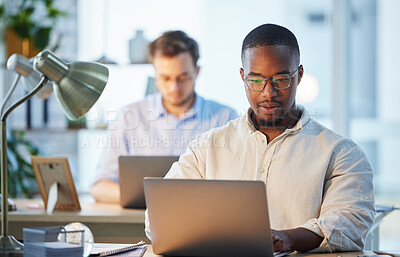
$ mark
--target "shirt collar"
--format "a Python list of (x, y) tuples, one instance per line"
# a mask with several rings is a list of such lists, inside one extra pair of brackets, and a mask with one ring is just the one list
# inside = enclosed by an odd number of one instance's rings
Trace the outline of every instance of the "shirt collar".
[(250, 133), (254, 133), (256, 130), (256, 129), (252, 120), (251, 121), (251, 116), (253, 112), (252, 108), (250, 106), (246, 114), (246, 125)]
[(162, 95), (159, 93), (157, 93), (155, 97), (155, 102), (154, 107), (155, 105), (156, 110), (159, 110), (159, 114), (158, 118), (165, 116), (168, 113), (164, 106), (162, 102)]
[(308, 111), (306, 110), (304, 106), (300, 105), (297, 105), (297, 107), (300, 111), (301, 109), (302, 114), (299, 120), (293, 128), (289, 129), (286, 130), (292, 132), (297, 132), (301, 130), (309, 121), (310, 119)]
[[(287, 129), (285, 130), (288, 132), (294, 133), (299, 131), (308, 123), (309, 119), (310, 119), (309, 114), (305, 108), (301, 105), (297, 105), (297, 108), (302, 111), (302, 114), (299, 120), (293, 128)], [(252, 112), (253, 114), (253, 111), (250, 106), (246, 114), (246, 125), (250, 133), (253, 133), (257, 130), (251, 118)]]
[(200, 96), (195, 93), (195, 102), (193, 106), (192, 107), (189, 111), (193, 111), (193, 116), (198, 115), (200, 113), (201, 113), (202, 108), (203, 104), (203, 100)]

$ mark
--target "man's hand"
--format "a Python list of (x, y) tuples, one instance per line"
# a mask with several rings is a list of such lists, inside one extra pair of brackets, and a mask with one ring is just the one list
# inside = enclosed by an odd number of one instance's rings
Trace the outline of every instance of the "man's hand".
[(306, 252), (316, 248), (320, 245), (323, 240), (323, 238), (311, 231), (304, 228), (294, 228), (296, 229), (284, 230), (271, 230), (273, 243), (274, 251), (279, 251), (298, 250), (296, 251)]
[(279, 252), (291, 250), (292, 244), (293, 246), (293, 241), (290, 237), (288, 233), (284, 231), (272, 230), (271, 229), (272, 235), (273, 245), (275, 253), (276, 252), (280, 251)]
[(100, 180), (100, 181), (93, 185), (91, 189), (91, 194), (96, 201), (96, 202), (111, 203), (120, 203), (120, 189), (119, 184), (113, 181), (109, 180)]

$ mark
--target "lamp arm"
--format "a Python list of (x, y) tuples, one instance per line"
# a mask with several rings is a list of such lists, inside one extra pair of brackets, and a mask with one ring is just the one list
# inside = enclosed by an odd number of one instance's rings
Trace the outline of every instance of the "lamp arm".
[[(6, 124), (6, 120), (9, 114), (17, 107), (23, 103), (28, 100), (40, 90), (47, 82), (48, 78), (42, 75), (42, 78), (38, 85), (22, 98), (9, 107), (1, 116), (0, 131), (1, 129), (1, 153), (0, 157), (1, 171), (1, 192), (2, 196), (1, 201), (1, 235), (0, 239), (3, 240), (8, 237), (8, 172), (7, 168), (8, 164), (7, 155), (7, 143)], [(1, 108), (1, 110), (4, 106), (5, 102)]]
[(14, 79), (13, 83), (7, 93), (1, 104), (0, 111), (0, 116), (3, 112), (3, 108), (4, 110), (5, 105), (9, 99), (11, 95), (15, 89), (18, 82), (21, 76), (19, 73), (17, 73)]
[[(47, 83), (48, 79), (47, 77), (43, 76), (42, 77), (42, 78), (36, 87), (29, 92), (29, 93), (19, 100), (9, 107), (5, 112), (1, 114), (1, 121), (5, 121), (10, 113), (17, 107), (23, 103), (28, 100), (33, 96)], [(3, 107), (4, 106), (0, 107), (3, 108)]]

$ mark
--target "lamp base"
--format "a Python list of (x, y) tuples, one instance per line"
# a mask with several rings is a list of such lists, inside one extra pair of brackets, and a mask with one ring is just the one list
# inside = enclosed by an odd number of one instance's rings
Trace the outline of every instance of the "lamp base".
[(0, 236), (0, 256), (5, 256), (9, 257), (14, 256), (23, 256), (23, 244), (16, 240), (13, 236), (9, 236), (5, 237), (4, 236)]

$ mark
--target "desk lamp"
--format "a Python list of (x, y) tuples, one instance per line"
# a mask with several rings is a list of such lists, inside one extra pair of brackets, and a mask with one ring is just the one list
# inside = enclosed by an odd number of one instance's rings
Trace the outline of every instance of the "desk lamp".
[(109, 73), (106, 67), (98, 63), (78, 62), (68, 64), (62, 61), (49, 51), (45, 50), (38, 54), (35, 58), (33, 64), (34, 70), (44, 75), (36, 86), (22, 98), (3, 111), (4, 107), (16, 84), (15, 80), (0, 108), (1, 112), (1, 181), (1, 192), (2, 196), (1, 201), (1, 226), (0, 249), (0, 255), (3, 256), (2, 253), (19, 253), (23, 252), (23, 245), (16, 240), (13, 236), (8, 235), (8, 207), (7, 202), (8, 194), (7, 147), (6, 120), (9, 115), (14, 109), (40, 91), (45, 85), (49, 79), (53, 81), (53, 87), (56, 98), (66, 115), (70, 119), (77, 119), (85, 115), (94, 104), (100, 96), (107, 82)]
[[(28, 92), (32, 90), (40, 81), (42, 77), (40, 73), (34, 71), (32, 66), (33, 60), (29, 60), (26, 58), (18, 54), (14, 54), (9, 57), (7, 64), (7, 70), (13, 70), (17, 73), (14, 82), (20, 78), (22, 79), (24, 89)], [(53, 91), (52, 83), (47, 83), (35, 96), (42, 100), (46, 99), (50, 96)]]

